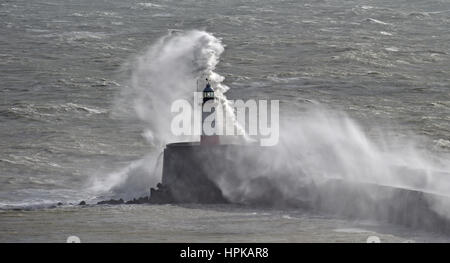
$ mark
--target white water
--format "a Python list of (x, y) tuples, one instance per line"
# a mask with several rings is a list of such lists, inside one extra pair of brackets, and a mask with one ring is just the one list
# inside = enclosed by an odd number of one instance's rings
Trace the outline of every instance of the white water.
[[(314, 105), (295, 117), (283, 118), (280, 129), (280, 142), (275, 148), (276, 154), (265, 156), (266, 160), (260, 161), (260, 155), (258, 161), (265, 164), (260, 169), (239, 167), (239, 179), (217, 178), (217, 182), (226, 196), (234, 202), (251, 202), (254, 197), (267, 195), (273, 189), (282, 193), (284, 198), (301, 200), (305, 188), (328, 179), (343, 179), (350, 182), (372, 183), (419, 190), (449, 196), (450, 194), (450, 165), (449, 161), (440, 159), (429, 152), (420, 149), (413, 140), (393, 138), (382, 130), (376, 131), (376, 139), (369, 137), (361, 126), (342, 112), (330, 110), (320, 105)], [(436, 206), (444, 207), (449, 204), (435, 204), (434, 200), (430, 200), (431, 206), (435, 206), (439, 212), (447, 217), (450, 213)], [(374, 200), (384, 197), (369, 192)], [(263, 179), (263, 187), (254, 181)], [(233, 158), (244, 158), (244, 156), (233, 156)]]
[[(329, 178), (340, 178), (357, 182), (367, 182), (422, 190), (446, 195), (450, 194), (450, 183), (446, 176), (450, 166), (447, 160), (438, 161), (428, 153), (421, 151), (412, 140), (393, 139), (383, 131), (378, 132), (376, 141), (369, 138), (358, 124), (341, 112), (333, 111), (320, 106), (315, 106), (295, 117), (285, 118), (281, 115), (280, 142), (277, 148), (278, 154), (267, 160), (267, 168), (278, 171), (285, 178), (277, 178), (278, 186), (285, 196), (295, 196), (303, 182), (319, 181)], [(221, 83), (225, 79), (214, 71), (224, 48), (221, 41), (209, 33), (201, 31), (189, 31), (187, 32), (172, 32), (160, 39), (128, 65), (131, 71), (130, 81), (119, 97), (116, 105), (119, 110), (130, 109), (145, 126), (143, 134), (153, 149), (148, 155), (117, 172), (94, 179), (92, 190), (103, 193), (109, 192), (114, 195), (127, 198), (136, 197), (148, 192), (148, 188), (157, 184), (161, 179), (161, 153), (165, 144), (178, 141), (194, 141), (199, 139), (194, 137), (174, 137), (170, 130), (171, 113), (170, 106), (173, 101), (179, 99), (192, 99), (192, 92), (196, 90), (197, 79), (207, 76), (212, 82), (221, 101), (226, 104), (226, 98), (224, 94), (229, 88)], [(245, 167), (241, 167), (242, 180), (239, 188), (222, 177), (217, 182), (229, 199), (236, 201), (245, 201), (247, 195), (252, 195), (252, 191), (247, 184), (251, 178), (264, 177), (271, 179), (275, 175), (267, 174), (262, 171), (247, 171)]]
[(95, 177), (91, 183), (93, 190), (100, 193), (111, 192), (115, 195), (127, 198), (139, 196), (140, 194), (148, 192), (149, 187), (154, 186), (161, 180), (161, 170), (154, 167), (160, 165), (159, 157), (167, 143), (182, 141), (199, 141), (199, 136), (186, 136), (174, 137), (170, 129), (170, 124), (174, 115), (170, 112), (172, 103), (176, 100), (183, 99), (193, 102), (193, 96), (197, 88), (197, 81), (207, 77), (214, 87), (216, 96), (228, 112), (232, 110), (228, 104), (225, 94), (229, 88), (223, 84), (224, 77), (214, 71), (224, 47), (219, 39), (207, 32), (194, 30), (183, 32), (172, 31), (167, 35), (159, 39), (144, 52), (136, 57), (132, 62), (126, 65), (131, 73), (130, 80), (117, 99), (114, 111), (136, 116), (138, 120), (146, 126), (142, 133), (153, 150), (147, 156), (130, 164), (121, 170), (105, 176)]

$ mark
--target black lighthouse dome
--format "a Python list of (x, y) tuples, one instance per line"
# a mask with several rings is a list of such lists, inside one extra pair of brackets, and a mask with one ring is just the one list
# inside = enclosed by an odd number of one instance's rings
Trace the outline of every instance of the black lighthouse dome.
[(211, 84), (208, 82), (210, 81), (208, 81), (204, 90), (202, 91), (205, 92), (214, 92), (214, 90), (212, 88)]
[(203, 100), (206, 101), (212, 99), (214, 99), (214, 91), (208, 79), (206, 79), (207, 83), (203, 91)]

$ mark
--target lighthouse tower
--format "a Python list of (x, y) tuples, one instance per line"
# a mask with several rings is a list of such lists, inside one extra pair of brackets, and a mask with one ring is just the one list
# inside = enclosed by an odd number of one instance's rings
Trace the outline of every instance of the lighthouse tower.
[(215, 98), (214, 91), (208, 79), (205, 79), (207, 83), (202, 95), (203, 96), (202, 107), (202, 133), (200, 143), (202, 145), (212, 145), (219, 144), (219, 136), (216, 134), (206, 134), (205, 131), (203, 124), (215, 128), (216, 126), (215, 120), (210, 123), (208, 123), (208, 116), (215, 115), (215, 110), (213, 106), (209, 112), (204, 110), (206, 104), (213, 103), (215, 102)]

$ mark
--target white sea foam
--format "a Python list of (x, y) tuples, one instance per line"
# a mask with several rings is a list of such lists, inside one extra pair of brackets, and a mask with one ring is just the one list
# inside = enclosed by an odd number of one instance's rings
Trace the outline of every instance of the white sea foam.
[(356, 228), (340, 228), (338, 229), (333, 230), (336, 232), (349, 233), (366, 233), (373, 232), (368, 230)]
[(384, 49), (387, 51), (396, 52), (400, 51), (399, 50), (397, 47), (388, 47)]
[(380, 34), (383, 35), (388, 36), (392, 36), (393, 34), (388, 32), (382, 31), (380, 31)]
[(362, 4), (361, 9), (368, 10), (375, 8), (372, 6), (367, 5), (363, 5)]
[(81, 114), (83, 113), (88, 115), (97, 114), (104, 114), (108, 112), (107, 110), (89, 106), (73, 103), (67, 103), (63, 104), (59, 104), (55, 105), (49, 104), (39, 104), (41, 105), (33, 104), (22, 104), (14, 106), (8, 109), (8, 111), (15, 114), (16, 116), (38, 120), (57, 118), (58, 114), (62, 114), (72, 112), (77, 112)]
[(377, 24), (384, 25), (390, 25), (390, 23), (388, 23), (375, 19), (371, 18), (367, 18), (366, 21)]
[(450, 149), (450, 141), (448, 140), (443, 139), (439, 139), (434, 141), (435, 142), (435, 146), (441, 148), (446, 148)]
[(159, 4), (149, 3), (151, 2), (147, 2), (143, 3), (137, 3), (137, 7), (138, 6), (145, 8), (153, 8), (157, 9), (164, 8), (164, 6)]
[(59, 107), (66, 110), (74, 110), (83, 111), (92, 114), (103, 114), (108, 112), (106, 111), (108, 110), (91, 107), (86, 106), (74, 103), (69, 103), (61, 105)]

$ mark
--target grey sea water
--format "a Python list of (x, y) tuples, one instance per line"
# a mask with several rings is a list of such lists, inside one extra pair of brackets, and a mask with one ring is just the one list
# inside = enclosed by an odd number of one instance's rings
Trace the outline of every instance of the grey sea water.
[[(195, 29), (209, 32), (221, 40), (225, 48), (215, 71), (225, 77), (229, 98), (256, 98), (281, 99), (285, 114), (300, 115), (302, 105), (319, 103), (344, 112), (359, 123), (368, 136), (376, 140), (380, 129), (392, 138), (407, 139), (417, 144), (417, 148), (425, 150), (439, 162), (449, 162), (450, 151), (450, 1), (351, 1), (239, 1), (229, 0), (221, 1), (63, 0), (3, 0), (0, 6), (0, 241), (64, 241), (67, 235), (74, 234), (87, 241), (339, 241), (365, 242), (366, 237), (375, 233), (387, 241), (414, 239), (418, 241), (441, 240), (447, 238), (391, 226), (381, 226), (371, 222), (356, 222), (302, 213), (298, 211), (262, 210), (231, 206), (129, 206), (79, 208), (70, 204), (103, 197), (89, 190), (92, 178), (120, 171), (152, 150), (142, 122), (137, 117), (122, 113), (121, 104), (117, 103), (130, 78), (130, 61), (169, 32)], [(59, 202), (63, 202), (63, 207), (48, 209)]]

